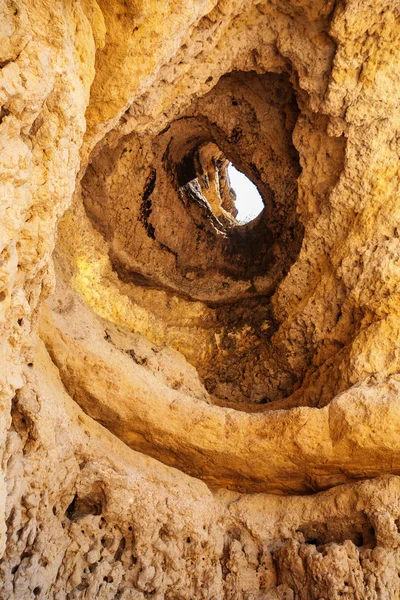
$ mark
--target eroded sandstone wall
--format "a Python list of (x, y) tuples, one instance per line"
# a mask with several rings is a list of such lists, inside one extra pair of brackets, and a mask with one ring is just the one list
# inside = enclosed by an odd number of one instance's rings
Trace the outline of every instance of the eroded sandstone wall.
[[(400, 594), (400, 548), (399, 187), (399, 99), (400, 10), (396, 0), (305, 1), (299, 0), (85, 1), (67, 2), (0, 0), (0, 261), (1, 361), (0, 598), (9, 599), (244, 599), (397, 599)], [(265, 205), (260, 215), (246, 226), (238, 223), (226, 168), (231, 161), (257, 185)]]

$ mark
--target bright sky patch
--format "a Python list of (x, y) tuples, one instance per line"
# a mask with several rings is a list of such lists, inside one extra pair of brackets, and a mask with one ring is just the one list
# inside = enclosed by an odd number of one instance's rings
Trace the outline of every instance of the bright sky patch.
[(235, 204), (238, 211), (236, 218), (240, 223), (244, 224), (248, 223), (258, 216), (262, 210), (264, 206), (262, 199), (257, 188), (243, 173), (239, 171), (231, 164), (228, 167), (228, 172), (231, 186), (236, 194), (236, 200)]

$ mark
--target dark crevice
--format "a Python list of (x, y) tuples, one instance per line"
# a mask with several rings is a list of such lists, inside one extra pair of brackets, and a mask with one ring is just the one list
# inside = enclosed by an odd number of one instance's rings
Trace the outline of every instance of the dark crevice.
[(10, 111), (4, 107), (1, 107), (0, 112), (0, 125), (3, 122), (4, 118), (10, 114)]
[(139, 220), (145, 228), (148, 235), (151, 239), (155, 239), (155, 229), (153, 225), (149, 221), (152, 211), (152, 202), (150, 198), (155, 188), (156, 182), (156, 170), (152, 169), (147, 179), (143, 193), (142, 197), (142, 201), (140, 209)]
[(104, 493), (99, 486), (94, 486), (90, 494), (92, 495), (81, 497), (76, 493), (72, 501), (65, 512), (65, 516), (71, 521), (76, 521), (88, 515), (102, 515), (103, 507), (105, 500)]

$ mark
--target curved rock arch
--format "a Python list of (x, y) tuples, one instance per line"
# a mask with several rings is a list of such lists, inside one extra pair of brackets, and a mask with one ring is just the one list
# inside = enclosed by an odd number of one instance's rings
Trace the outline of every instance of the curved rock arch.
[[(5, 34), (0, 33), (0, 178), (4, 208), (0, 225), (0, 340), (4, 367), (0, 373), (2, 464), (0, 483), (0, 595), (5, 598), (188, 598), (282, 599), (380, 597), (399, 597), (397, 557), (399, 542), (399, 319), (398, 68), (399, 10), (396, 1), (358, 2), (204, 0), (193, 2), (113, 2), (84, 0), (71, 4), (14, 0), (0, 7)], [(232, 161), (256, 183), (266, 204), (259, 218), (242, 228), (235, 221), (224, 161)]]

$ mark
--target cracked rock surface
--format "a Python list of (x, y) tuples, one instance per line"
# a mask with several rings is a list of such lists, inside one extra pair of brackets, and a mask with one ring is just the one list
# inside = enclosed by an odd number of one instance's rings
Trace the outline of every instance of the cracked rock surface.
[[(400, 595), (400, 196), (399, 192), (400, 118), (400, 10), (397, 0), (219, 0), (159, 1), (89, 0), (63, 1), (0, 0), (0, 598), (6, 600), (163, 600), (357, 600), (397, 600)], [(236, 195), (227, 172), (231, 163), (257, 186), (265, 208), (246, 225), (237, 218)]]

